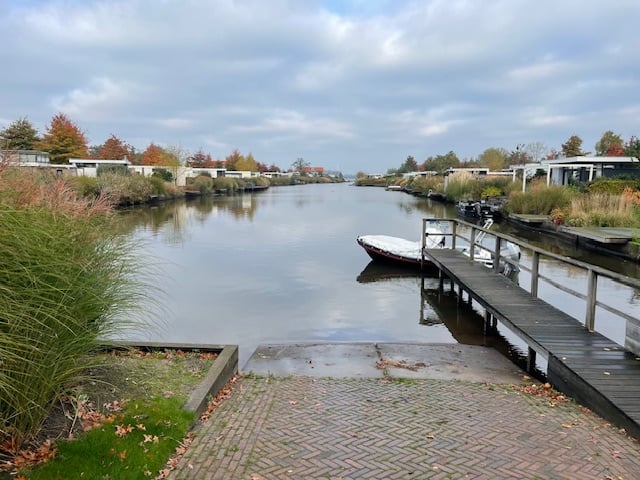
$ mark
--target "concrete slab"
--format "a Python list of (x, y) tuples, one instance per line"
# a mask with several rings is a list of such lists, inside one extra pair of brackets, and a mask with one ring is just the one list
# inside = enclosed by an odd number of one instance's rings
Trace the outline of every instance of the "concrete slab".
[(258, 375), (271, 375), (282, 377), (291, 375), (298, 376), (347, 378), (377, 378), (383, 376), (383, 372), (375, 367), (378, 358), (375, 344), (341, 344), (307, 344), (261, 345), (254, 352), (243, 369), (245, 374), (250, 373)]
[(257, 348), (243, 369), (245, 374), (250, 373), (263, 376), (272, 375), (277, 377), (296, 376), (347, 378), (381, 378), (385, 376), (398, 378), (453, 379), (477, 382), (506, 383), (521, 383), (525, 373), (493, 348), (455, 344), (404, 344), (396, 343), (374, 344), (357, 344), (341, 343), (339, 344), (304, 344), (262, 345)]
[(509, 384), (522, 382), (526, 373), (497, 351), (489, 347), (455, 344), (378, 344), (379, 353), (382, 359), (381, 364), (391, 377), (419, 379), (460, 380), (485, 383), (500, 383)]

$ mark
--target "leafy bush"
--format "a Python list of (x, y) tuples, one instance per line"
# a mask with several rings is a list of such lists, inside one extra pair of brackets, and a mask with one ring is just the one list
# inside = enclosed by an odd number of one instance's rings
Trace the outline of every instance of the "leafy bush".
[(70, 182), (73, 186), (75, 191), (82, 196), (92, 198), (98, 196), (100, 192), (100, 189), (97, 178), (84, 176), (71, 177)]
[(623, 193), (625, 189), (629, 188), (632, 190), (640, 190), (640, 180), (636, 179), (605, 178), (601, 177), (591, 183), (586, 188), (586, 192), (595, 194), (598, 193), (614, 195), (619, 195)]
[(157, 177), (161, 179), (166, 182), (172, 182), (173, 180), (173, 174), (169, 170), (162, 168), (155, 168), (152, 173), (151, 177)]
[(232, 193), (238, 190), (244, 183), (239, 179), (224, 177), (218, 177), (213, 180), (213, 190), (224, 190), (228, 192), (228, 193)]
[(198, 191), (203, 194), (211, 192), (213, 187), (214, 181), (210, 176), (200, 175), (194, 179), (193, 184)]

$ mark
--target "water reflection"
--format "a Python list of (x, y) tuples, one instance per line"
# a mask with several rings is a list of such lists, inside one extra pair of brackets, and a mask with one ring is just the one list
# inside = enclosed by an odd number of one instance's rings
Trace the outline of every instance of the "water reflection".
[[(376, 272), (365, 266), (370, 259), (354, 239), (360, 234), (385, 234), (412, 239), (419, 239), (423, 217), (452, 216), (445, 206), (417, 197), (344, 185), (312, 185), (272, 188), (263, 193), (228, 197), (205, 197), (134, 208), (120, 213), (122, 227), (141, 245), (141, 253), (162, 266), (162, 271), (152, 283), (164, 293), (151, 295), (162, 301), (168, 313), (163, 317), (161, 330), (149, 328), (142, 339), (151, 341), (221, 343), (240, 344), (240, 367), (258, 344), (296, 342), (401, 342), (452, 343), (459, 341), (491, 344), (496, 340), (482, 332), (483, 318), (466, 326), (464, 318), (480, 314), (457, 303), (446, 291), (432, 295), (438, 280), (426, 278), (424, 289), (419, 276), (387, 271)], [(560, 268), (548, 271), (559, 282), (573, 282), (572, 273)], [(500, 331), (511, 345), (520, 345), (505, 331)], [(616, 291), (615, 295), (625, 295), (624, 303), (629, 304), (628, 292)], [(528, 274), (521, 272), (521, 284), (529, 283)]]
[[(446, 327), (456, 341), (461, 344), (492, 347), (510, 359), (522, 369), (526, 369), (527, 360), (524, 351), (524, 345), (515, 345), (503, 332), (504, 326), (487, 324), (484, 317), (472, 303), (459, 301), (458, 295), (451, 289), (446, 288), (449, 282), (444, 282), (444, 288), (440, 290), (440, 282), (438, 278), (422, 275), (418, 272), (382, 263), (371, 261), (357, 277), (359, 283), (370, 284), (379, 282), (415, 285), (416, 303), (418, 310), (418, 323), (426, 328), (442, 325)], [(533, 374), (540, 378), (544, 378), (544, 373), (538, 370)]]

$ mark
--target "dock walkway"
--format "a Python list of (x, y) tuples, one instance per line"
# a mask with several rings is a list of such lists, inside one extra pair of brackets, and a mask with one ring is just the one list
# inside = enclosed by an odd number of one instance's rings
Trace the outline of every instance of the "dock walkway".
[(436, 265), (442, 274), (456, 284), (483, 307), (487, 313), (507, 326), (529, 346), (530, 354), (541, 353), (548, 359), (547, 376), (551, 384), (557, 389), (572, 397), (636, 438), (640, 438), (640, 359), (620, 345), (596, 332), (589, 332), (581, 322), (534, 296), (505, 277), (468, 258), (459, 252), (451, 249), (424, 250), (426, 257)]

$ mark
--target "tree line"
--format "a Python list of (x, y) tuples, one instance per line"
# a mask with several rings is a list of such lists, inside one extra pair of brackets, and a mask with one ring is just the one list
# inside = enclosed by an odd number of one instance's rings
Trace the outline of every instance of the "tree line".
[(163, 147), (152, 142), (144, 151), (138, 151), (132, 146), (113, 134), (102, 144), (89, 146), (86, 134), (62, 112), (53, 116), (44, 134), (40, 134), (27, 118), (20, 118), (0, 131), (0, 150), (35, 150), (48, 152), (52, 164), (68, 164), (71, 158), (114, 160), (128, 159), (132, 164), (141, 165), (176, 167), (183, 165), (198, 168), (224, 168), (231, 170), (260, 171), (281, 171), (277, 164), (267, 165), (257, 161), (251, 153), (243, 155), (236, 149), (224, 159), (215, 159), (201, 149), (192, 154), (178, 146)]
[[(489, 147), (475, 159), (460, 159), (452, 150), (445, 154), (427, 157), (420, 165), (410, 154), (399, 168), (388, 169), (387, 174), (400, 174), (415, 171), (434, 171), (441, 174), (449, 168), (468, 167), (486, 167), (493, 171), (499, 171), (512, 165), (522, 165), (526, 163), (536, 163), (542, 160), (549, 160), (561, 158), (588, 155), (593, 153), (584, 151), (582, 147), (583, 141), (578, 135), (573, 135), (562, 145), (560, 150), (546, 148), (543, 142), (532, 142), (528, 144), (519, 144), (511, 151), (504, 148)], [(595, 144), (595, 156), (627, 156), (640, 158), (640, 140), (634, 135), (625, 143), (620, 135), (608, 129)]]

